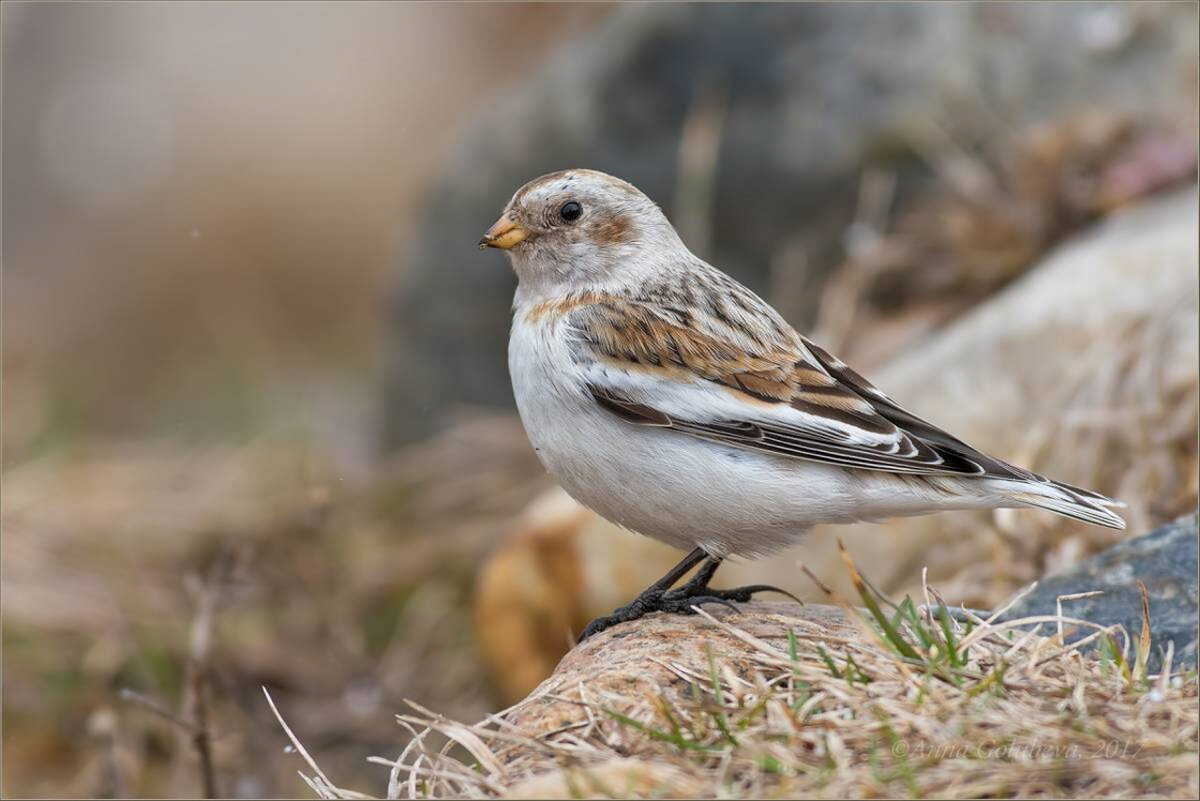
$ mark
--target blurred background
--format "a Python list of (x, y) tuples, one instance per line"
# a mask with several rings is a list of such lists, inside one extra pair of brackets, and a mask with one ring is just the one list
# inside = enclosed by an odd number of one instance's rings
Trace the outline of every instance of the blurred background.
[[(514, 279), (500, 254), (476, 252), (474, 244), (520, 184), (549, 170), (581, 165), (620, 174), (660, 202), (694, 250), (763, 294), (799, 328), (864, 371), (914, 411), (1005, 457), (1127, 500), (1134, 534), (1196, 506), (1195, 231), (1197, 32), (1194, 4), (761, 4), (3, 3), (3, 795), (8, 796), (271, 796), (307, 793), (259, 688), (268, 687), (291, 726), (338, 784), (380, 794), (387, 772), (366, 756), (395, 757), (408, 738), (392, 718), (408, 698), (455, 718), (476, 719), (518, 698), (551, 669), (577, 627), (651, 581), (678, 556), (607, 526), (555, 494), (512, 410), (504, 353)], [(951, 601), (987, 607), (1024, 583), (1112, 545), (1119, 535), (1026, 514), (941, 516), (889, 556), (882, 589), (903, 592), (928, 564)], [(978, 313), (1038, 271), (1064, 292), (987, 319)], [(1085, 276), (1058, 283), (1038, 266), (1082, 237), (1091, 242)], [(989, 398), (976, 409), (931, 391), (917, 364)], [(745, 571), (800, 591), (796, 555)], [(1106, 223), (1127, 213), (1140, 222), (1105, 239)], [(966, 352), (980, 374), (954, 373)]]

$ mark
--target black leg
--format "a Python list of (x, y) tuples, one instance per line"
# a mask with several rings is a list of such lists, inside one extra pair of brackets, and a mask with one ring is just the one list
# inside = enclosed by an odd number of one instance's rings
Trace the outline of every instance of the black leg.
[(696, 547), (676, 565), (648, 589), (668, 590), (694, 567), (701, 562), (710, 558), (702, 548)]
[(679, 597), (688, 597), (696, 595), (701, 591), (707, 590), (710, 581), (721, 563), (721, 558), (715, 557), (708, 557), (706, 561), (690, 580), (668, 594)]
[(689, 610), (693, 604), (711, 602), (723, 602), (732, 608), (728, 601), (746, 602), (750, 600), (755, 593), (766, 591), (776, 592), (784, 595), (802, 605), (804, 603), (790, 593), (772, 585), (759, 584), (727, 589), (710, 588), (709, 584), (722, 560), (718, 557), (710, 557), (707, 561), (686, 584), (665, 594), (664, 599), (669, 602), (687, 601)]
[[(754, 593), (762, 591), (775, 591), (799, 601), (789, 593), (769, 585), (753, 585), (730, 589), (712, 589), (708, 585), (721, 562), (721, 558), (708, 556), (702, 549), (696, 548), (669, 572), (644, 591), (629, 604), (614, 611), (611, 615), (593, 620), (580, 635), (580, 642), (618, 623), (637, 619), (649, 613), (658, 611), (692, 614), (695, 606), (706, 603), (720, 603), (733, 608), (731, 601), (749, 601)], [(669, 589), (701, 560), (703, 565), (688, 582), (674, 590)]]

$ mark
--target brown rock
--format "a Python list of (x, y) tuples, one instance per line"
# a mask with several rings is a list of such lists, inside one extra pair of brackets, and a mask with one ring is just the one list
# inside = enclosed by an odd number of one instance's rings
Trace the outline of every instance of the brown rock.
[(578, 555), (577, 534), (595, 516), (560, 492), (552, 493), (532, 505), (503, 546), (487, 561), (479, 577), (474, 608), (476, 640), (487, 663), (506, 666), (491, 675), (503, 697), (515, 700), (523, 696), (553, 670), (563, 652), (570, 647), (573, 632), (579, 631), (588, 621), (577, 589), (584, 584), (583, 564)]
[(505, 792), (503, 797), (515, 799), (609, 798), (639, 798), (678, 799), (701, 798), (708, 789), (705, 782), (686, 773), (676, 766), (660, 762), (627, 758), (614, 758), (597, 764), (564, 768), (538, 775), (516, 784)]
[[(527, 736), (538, 737), (565, 726), (587, 722), (589, 713), (580, 703), (604, 703), (605, 699), (643, 699), (649, 694), (666, 693), (668, 697), (682, 701), (691, 693), (691, 681), (683, 679), (680, 673), (708, 677), (712, 661), (732, 669), (740, 676), (746, 677), (755, 656), (745, 643), (727, 630), (691, 616), (675, 614), (654, 614), (637, 621), (616, 626), (584, 642), (566, 655), (549, 678), (506, 714), (506, 720)], [(737, 612), (713, 605), (706, 609), (712, 616), (778, 648), (781, 656), (787, 653), (789, 628), (802, 637), (816, 633), (824, 637), (860, 637), (859, 631), (837, 607), (756, 601), (739, 605)]]
[[(575, 648), (529, 697), (473, 726), (412, 704), (417, 713), (399, 716), (414, 736), (390, 771), (388, 797), (751, 798), (883, 798), (904, 796), (950, 798), (1195, 797), (1196, 755), (1179, 745), (1196, 739), (1196, 683), (1185, 676), (1149, 675), (1147, 687), (1103, 662), (1063, 647), (1050, 626), (1048, 638), (982, 623), (968, 633), (962, 625), (927, 626), (920, 611), (879, 629), (856, 610), (754, 601), (735, 611), (717, 607), (701, 616), (657, 614), (617, 626)], [(1105, 752), (1114, 738), (1130, 747)]]

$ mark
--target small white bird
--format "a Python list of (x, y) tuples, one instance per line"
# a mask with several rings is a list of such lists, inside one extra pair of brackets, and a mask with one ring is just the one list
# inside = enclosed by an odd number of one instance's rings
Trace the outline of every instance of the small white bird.
[[(720, 561), (731, 554), (758, 558), (796, 542), (808, 528), (821, 523), (843, 523), (948, 510), (1033, 506), (1107, 527), (1124, 528), (1123, 520), (1107, 508), (1122, 505), (1099, 494), (1062, 484), (988, 456), (902, 408), (841, 361), (798, 334), (762, 298), (689, 252), (660, 208), (631, 184), (597, 171), (577, 169), (543, 175), (520, 188), (479, 245), (507, 250), (518, 278), (508, 361), (517, 405), (529, 438), (544, 465), (576, 500), (613, 522), (691, 553), (630, 604), (590, 623), (582, 637), (653, 611), (689, 612), (695, 603), (746, 601), (764, 585), (725, 590), (707, 586)], [(704, 565), (689, 582), (673, 590), (672, 586), (701, 561)]]

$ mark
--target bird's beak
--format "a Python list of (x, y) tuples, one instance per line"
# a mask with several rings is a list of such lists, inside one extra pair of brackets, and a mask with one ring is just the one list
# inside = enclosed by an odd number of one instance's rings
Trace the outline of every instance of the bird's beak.
[(479, 242), (479, 248), (484, 249), (488, 247), (498, 248), (508, 250), (527, 238), (529, 232), (506, 213), (491, 227)]

